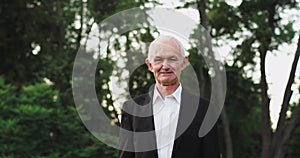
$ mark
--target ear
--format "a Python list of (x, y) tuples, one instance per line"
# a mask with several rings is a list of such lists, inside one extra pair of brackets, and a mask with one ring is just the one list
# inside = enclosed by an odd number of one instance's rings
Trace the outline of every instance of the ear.
[(148, 58), (145, 60), (145, 62), (148, 68), (148, 70), (152, 72), (153, 67), (151, 63)]
[(185, 69), (186, 66), (188, 62), (188, 56), (185, 56), (183, 62), (182, 66), (182, 70)]

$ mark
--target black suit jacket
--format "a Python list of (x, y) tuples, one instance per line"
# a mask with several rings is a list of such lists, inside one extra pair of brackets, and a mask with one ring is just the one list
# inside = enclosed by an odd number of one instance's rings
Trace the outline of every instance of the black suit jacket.
[[(206, 136), (199, 138), (198, 133), (209, 104), (208, 101), (195, 96), (189, 93), (183, 88), (181, 96), (181, 102), (179, 116), (176, 133), (176, 137), (173, 148), (172, 158), (219, 158), (220, 156), (217, 132), (215, 126)], [(119, 158), (157, 158), (158, 156), (156, 148), (150, 148), (156, 145), (156, 141), (155, 132), (152, 103), (153, 90), (148, 94), (142, 95), (124, 103), (121, 124), (121, 128), (125, 129), (129, 131), (137, 132), (137, 134), (131, 133), (131, 134), (120, 132), (120, 144)], [(147, 136), (138, 134), (142, 132), (148, 132)], [(141, 113), (148, 116), (146, 117), (138, 116)], [(139, 152), (128, 152), (128, 149), (133, 150)], [(140, 106), (141, 109), (135, 107), (134, 105)]]

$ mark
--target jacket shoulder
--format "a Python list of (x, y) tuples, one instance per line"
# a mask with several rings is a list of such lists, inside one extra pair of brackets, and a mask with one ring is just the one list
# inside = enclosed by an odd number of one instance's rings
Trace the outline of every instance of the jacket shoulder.
[(151, 99), (149, 94), (147, 93), (145, 94), (143, 94), (139, 96), (132, 98), (126, 101), (125, 104), (129, 104), (136, 103), (134, 104), (142, 105), (150, 103)]

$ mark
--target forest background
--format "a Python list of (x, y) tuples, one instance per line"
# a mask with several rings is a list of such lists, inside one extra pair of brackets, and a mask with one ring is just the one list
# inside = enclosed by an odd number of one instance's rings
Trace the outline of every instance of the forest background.
[[(75, 57), (80, 47), (84, 49), (93, 27), (112, 15), (124, 10), (136, 7), (146, 10), (155, 7), (164, 7), (161, 1), (149, 0), (33, 0), (1, 0), (0, 5), (0, 38), (0, 48), (1, 52), (0, 75), (0, 157), (7, 158), (29, 157), (40, 158), (72, 157), (93, 158), (112, 158), (117, 157), (118, 151), (108, 146), (97, 139), (87, 130), (78, 115), (72, 93), (72, 73)], [(197, 11), (199, 15), (199, 24), (208, 30), (212, 38), (211, 45), (220, 48), (225, 45), (230, 45), (230, 57), (222, 62), (226, 69), (227, 83), (225, 106), (218, 122), (219, 137), (222, 156), (226, 158), (254, 157), (273, 158), (298, 158), (300, 154), (300, 111), (299, 84), (300, 80), (297, 68), (300, 51), (299, 28), (294, 27), (296, 17), (291, 14), (288, 18), (284, 14), (300, 11), (299, 0), (244, 0), (235, 5), (223, 0), (190, 0), (179, 3), (171, 9), (192, 9)], [(150, 42), (161, 33), (146, 22), (142, 24), (143, 28), (132, 30), (120, 35), (114, 35), (114, 28), (102, 28), (99, 34), (109, 36), (110, 42), (106, 54), (102, 55), (97, 52), (86, 52), (93, 55), (99, 62), (96, 69), (95, 87), (99, 102), (113, 124), (119, 125), (120, 108), (114, 106), (120, 98), (115, 98), (111, 86), (113, 78), (117, 77), (120, 87), (124, 81), (128, 83), (127, 90), (137, 95), (144, 93), (146, 88), (153, 83), (153, 79), (144, 65), (134, 72), (130, 72), (130, 68), (135, 60), (129, 50), (134, 50), (144, 55), (148, 52), (142, 47), (135, 46)], [(269, 54), (279, 54), (288, 53), (293, 54), (290, 68), (282, 70), (280, 66), (271, 68), (280, 71), (289, 72), (281, 100), (278, 122), (272, 122), (270, 118), (270, 101), (275, 98), (270, 97), (270, 85), (266, 68), (266, 59)], [(204, 61), (196, 44), (198, 39), (196, 34), (189, 39), (190, 45), (188, 50), (190, 62), (198, 76), (200, 91), (206, 98), (210, 98), (210, 81), (213, 77)], [(126, 52), (121, 55), (124, 66), (120, 66), (114, 52)], [(283, 48), (290, 49), (289, 45), (294, 45), (293, 49), (282, 52)], [(258, 79), (254, 80), (253, 73), (259, 73)], [(134, 75), (130, 76), (122, 75), (124, 71)], [(112, 141), (118, 139), (108, 135)]]

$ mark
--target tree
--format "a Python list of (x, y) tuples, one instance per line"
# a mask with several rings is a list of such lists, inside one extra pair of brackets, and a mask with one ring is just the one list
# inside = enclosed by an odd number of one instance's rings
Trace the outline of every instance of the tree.
[[(211, 87), (207, 81), (207, 80), (211, 78), (216, 78), (217, 82), (221, 82), (218, 76), (219, 75), (215, 76), (205, 74), (205, 72), (207, 72), (209, 68), (207, 67), (213, 67), (214, 71), (222, 71), (217, 64), (213, 64), (206, 66), (205, 67), (205, 63), (204, 58), (210, 58), (211, 61), (214, 61), (218, 63), (218, 61), (215, 61), (215, 55), (212, 49), (213, 45), (212, 40), (210, 37), (214, 34), (211, 34), (209, 21), (207, 14), (208, 9), (207, 5), (207, 1), (203, 0), (195, 0), (197, 1), (193, 1), (185, 3), (183, 7), (176, 7), (179, 8), (190, 8), (188, 7), (196, 8), (199, 14), (200, 20), (198, 28), (198, 32), (191, 36), (196, 40), (196, 46), (199, 47), (194, 49), (200, 49), (196, 53), (198, 57), (199, 61), (195, 61), (194, 65), (197, 65), (197, 67), (194, 66), (194, 68), (198, 73), (201, 94), (207, 94), (207, 87)], [(227, 158), (232, 158), (233, 156), (232, 137), (231, 139), (230, 125), (227, 114), (226, 110), (226, 106), (224, 106), (220, 118), (223, 128), (223, 137), (225, 145), (226, 151), (225, 153)], [(218, 35), (216, 35), (212, 38), (217, 38)], [(221, 101), (223, 99), (217, 99)], [(224, 86), (220, 86), (218, 87), (222, 87)], [(220, 91), (224, 91), (226, 90), (222, 90)]]
[[(25, 157), (29, 157), (33, 155), (42, 156), (51, 156), (51, 150), (55, 150), (57, 145), (61, 150), (53, 153), (52, 157), (58, 157), (72, 155), (79, 155), (82, 157), (92, 157), (93, 155), (113, 157), (117, 155), (110, 153), (105, 153), (113, 151), (95, 139), (92, 139), (79, 122), (72, 124), (67, 124), (79, 118), (72, 115), (76, 114), (71, 90), (71, 77), (74, 59), (79, 47), (88, 35), (93, 24), (102, 20), (112, 14), (127, 7), (132, 7), (135, 1), (107, 1), (104, 5), (103, 1), (61, 0), (52, 1), (36, 0), (16, 1), (0, 1), (2, 20), (1, 18), (0, 37), (3, 39), (0, 44), (1, 56), (4, 60), (0, 65), (0, 72), (6, 83), (10, 83), (14, 87), (10, 94), (19, 93), (23, 93), (23, 88), (27, 86), (32, 87), (40, 87), (35, 84), (46, 81), (54, 85), (50, 87), (58, 94), (45, 99), (53, 100), (51, 97), (57, 97), (58, 102), (55, 107), (62, 110), (60, 111), (44, 108), (42, 104), (35, 102), (34, 96), (27, 94), (25, 98), (33, 101), (27, 101), (25, 106), (18, 101), (18, 97), (14, 97), (10, 104), (3, 103), (1, 109), (14, 104), (8, 111), (19, 110), (18, 114), (12, 115), (22, 120), (21, 122), (15, 121), (5, 120), (1, 122), (1, 127), (10, 123), (10, 127), (0, 128), (3, 129), (7, 128), (7, 132), (11, 132), (14, 128), (18, 129), (17, 134), (26, 131), (26, 135), (13, 136), (11, 139), (25, 140), (35, 134), (39, 128), (33, 126), (31, 131), (26, 128), (27, 121), (31, 122), (42, 117), (40, 121), (43, 131), (49, 131), (48, 127), (50, 123), (54, 125), (50, 127), (60, 128), (59, 132), (66, 130), (60, 137), (64, 136), (68, 138), (66, 133), (74, 130), (79, 132), (86, 133), (81, 149), (72, 153), (65, 152), (63, 148), (68, 149), (70, 151), (75, 150), (76, 142), (70, 143), (65, 139), (60, 139), (44, 150), (33, 152), (35, 145), (29, 146), (22, 144), (17, 148), (12, 148), (11, 154), (18, 157), (26, 152)], [(109, 87), (103, 89), (104, 85), (108, 85), (112, 69), (112, 61), (108, 58), (101, 58), (96, 71), (102, 74), (96, 78), (96, 88), (103, 90), (98, 95), (99, 101), (107, 100), (108, 104), (112, 104), (112, 98), (108, 97), (111, 92)], [(110, 115), (115, 113), (115, 108), (111, 111), (104, 107), (104, 109), (112, 119), (116, 119), (117, 115)], [(45, 89), (33, 90), (30, 92), (45, 94), (49, 91), (46, 87)], [(51, 122), (49, 119), (53, 116), (59, 118), (58, 122)], [(1, 96), (1, 100), (6, 100), (8, 95)], [(5, 145), (12, 140), (3, 139)], [(28, 116), (23, 116), (21, 112), (28, 112)], [(4, 156), (9, 156), (3, 147)], [(98, 148), (105, 148), (109, 151), (101, 150)], [(3, 114), (9, 113), (4, 109)], [(32, 150), (32, 155), (26, 155), (31, 153)]]
[[(0, 4), (0, 25), (0, 41), (1, 58), (5, 59), (0, 65), (0, 73), (4, 79), (0, 79), (1, 91), (0, 127), (1, 136), (13, 133), (16, 136), (0, 138), (4, 155), (9, 157), (34, 156), (27, 151), (34, 151), (35, 156), (64, 157), (94, 157), (104, 155), (113, 157), (112, 150), (88, 136), (79, 134), (83, 141), (83, 145), (78, 150), (74, 150), (77, 146), (63, 138), (76, 139), (74, 135), (67, 135), (62, 129), (69, 131), (77, 130), (84, 133), (80, 123), (68, 124), (72, 121), (77, 120), (73, 106), (74, 104), (71, 89), (71, 74), (76, 53), (81, 45), (85, 46), (94, 25), (99, 23), (114, 13), (134, 6), (147, 9), (146, 4), (161, 5), (155, 1), (143, 1), (125, 0), (109, 1), (91, 0), (87, 1), (79, 0), (57, 0), (53, 1), (37, 0), (26, 0), (22, 1), (12, 0), (2, 0)], [(267, 55), (278, 48), (283, 43), (290, 43), (294, 37), (293, 22), (282, 23), (281, 12), (299, 7), (296, 0), (258, 0), (254, 1), (244, 0), (240, 5), (235, 7), (228, 5), (226, 1), (212, 0), (208, 1), (198, 0), (185, 3), (177, 8), (195, 8), (199, 11), (200, 22), (209, 32), (213, 38), (212, 46), (219, 45), (219, 41), (226, 39), (237, 42), (233, 47), (231, 64), (227, 64), (228, 75), (238, 75), (239, 77), (229, 80), (228, 96), (237, 100), (226, 100), (226, 111), (222, 115), (224, 127), (230, 127), (230, 134), (228, 128), (224, 134), (226, 139), (227, 157), (241, 157), (243, 151), (251, 145), (256, 146), (246, 154), (257, 158), (257, 153), (261, 152), (263, 158), (284, 157), (287, 153), (287, 145), (295, 146), (295, 141), (290, 139), (298, 137), (291, 132), (298, 133), (297, 119), (299, 121), (299, 103), (289, 104), (292, 94), (291, 87), (295, 79), (295, 73), (299, 57), (299, 41), (290, 75), (287, 85), (280, 115), (276, 130), (272, 131), (270, 124), (268, 86), (265, 68), (265, 60)], [(88, 55), (96, 55), (99, 60), (96, 70), (97, 76), (95, 80), (98, 100), (102, 105), (106, 102), (104, 110), (113, 121), (118, 124), (116, 109), (111, 110), (107, 109), (118, 101), (112, 97), (112, 91), (109, 85), (112, 76), (119, 76), (122, 81), (129, 81), (128, 91), (137, 93), (131, 95), (137, 95), (143, 93), (153, 81), (150, 74), (144, 73), (145, 65), (133, 70), (137, 60), (133, 51), (139, 52), (144, 57), (146, 53), (144, 47), (133, 47), (134, 42), (143, 45), (150, 42), (158, 32), (145, 22), (142, 29), (132, 30), (119, 36), (113, 35), (114, 28), (99, 27), (100, 31), (114, 41), (110, 43), (107, 56), (103, 56), (97, 52), (86, 51)], [(195, 62), (194, 64), (203, 78), (199, 78), (202, 84), (200, 90), (209, 89), (209, 75), (204, 63)], [(259, 87), (246, 77), (249, 72), (244, 69), (249, 68), (254, 71), (254, 65), (260, 64), (261, 81)], [(113, 51), (122, 51), (127, 52), (122, 58), (126, 66), (122, 68), (116, 66)], [(28, 137), (35, 136), (35, 132), (43, 141), (51, 140), (52, 144), (44, 144), (49, 148), (43, 149), (39, 148), (40, 141), (27, 140)], [(260, 102), (261, 108), (260, 111), (254, 102), (240, 106), (248, 96)], [(258, 129), (262, 129), (262, 139), (254, 142), (246, 137), (257, 138)], [(198, 50), (192, 48), (189, 55), (198, 57)], [(262, 126), (254, 128), (258, 120), (253, 117), (261, 118)], [(122, 71), (128, 71), (130, 79), (122, 77)], [(245, 146), (235, 144), (242, 140), (248, 142)], [(32, 142), (32, 146), (25, 145), (21, 140)], [(262, 142), (262, 149), (257, 149), (257, 143)], [(256, 130), (247, 131), (241, 130), (237, 127)], [(8, 142), (20, 141), (20, 146)], [(41, 84), (45, 81), (49, 82), (52, 86)], [(235, 150), (230, 149), (230, 139)], [(67, 152), (61, 145), (68, 149), (75, 152)], [(124, 26), (130, 25), (123, 19)], [(231, 125), (227, 124), (225, 113)], [(60, 120), (50, 120), (51, 116)], [(231, 140), (228, 135), (236, 135)], [(257, 100), (257, 92), (260, 92), (260, 96)], [(36, 123), (39, 127), (27, 122)], [(236, 110), (237, 106), (244, 110)], [(291, 116), (285, 115), (289, 111)], [(57, 145), (59, 149), (54, 152)], [(146, 82), (140, 82), (146, 78)], [(58, 98), (53, 101), (52, 97)], [(291, 151), (287, 154), (296, 153)], [(209, 94), (209, 90), (204, 93)], [(109, 153), (105, 152), (106, 148)]]
[[(269, 102), (270, 104), (270, 99), (268, 95), (268, 83), (266, 79), (265, 61), (267, 53), (277, 49), (279, 45), (283, 43), (283, 42), (290, 43), (294, 36), (295, 32), (292, 27), (292, 22), (285, 24), (281, 23), (280, 9), (282, 10), (296, 7), (296, 1), (278, 1), (274, 0), (264, 1), (248, 1), (244, 0), (238, 7), (233, 10), (236, 14), (227, 18), (223, 17), (224, 26), (223, 23), (218, 23), (218, 19), (214, 19), (220, 17), (212, 14), (211, 19), (213, 27), (212, 32), (219, 33), (235, 39), (244, 35), (245, 38), (242, 43), (238, 45), (234, 55), (237, 56), (236, 60), (240, 61), (243, 67), (244, 66), (255, 63), (254, 58), (259, 56), (260, 62), (260, 70), (261, 78), (260, 82), (261, 96), (262, 124), (262, 153), (261, 157), (265, 158), (272, 157), (283, 157), (287, 154), (285, 148), (291, 134), (292, 130), (295, 126), (293, 119), (289, 121), (286, 116), (286, 113), (290, 105), (289, 103), (292, 92), (291, 87), (294, 81), (296, 68), (299, 56), (299, 48), (297, 49), (291, 70), (290, 76), (286, 88), (279, 119), (276, 130), (273, 135), (271, 128)], [(297, 108), (290, 112), (292, 112), (295, 119), (299, 116)], [(215, 5), (220, 9), (227, 4)], [(226, 23), (231, 21), (232, 25), (226, 25)], [(240, 28), (235, 26), (243, 26)], [(224, 10), (218, 10), (219, 12)], [(247, 35), (249, 31), (250, 35)]]
[(287, 157), (290, 158), (295, 158), (299, 157), (300, 153), (298, 149), (299, 149), (300, 145), (298, 141), (296, 140), (299, 140), (300, 136), (300, 131), (299, 122), (300, 122), (298, 119), (298, 123), (296, 127), (295, 126), (294, 134), (291, 136), (290, 141), (288, 145), (289, 147)]
[(213, 0), (211, 1), (203, 1), (193, 1), (185, 3), (183, 7), (192, 7), (197, 8), (200, 12), (200, 18), (201, 22), (210, 32), (213, 38), (223, 40), (225, 39), (235, 41), (236, 43), (232, 56), (233, 56), (233, 63), (237, 63), (238, 67), (244, 69), (247, 67), (252, 67), (252, 72), (254, 69), (254, 65), (258, 64), (255, 59), (259, 58), (261, 79), (260, 84), (260, 91), (262, 122), (262, 153), (261, 157), (283, 157), (286, 155), (286, 151), (284, 147), (287, 147), (288, 141), (295, 126), (295, 120), (298, 116), (298, 108), (294, 108), (291, 110), (294, 119), (290, 119), (285, 115), (291, 105), (289, 104), (290, 98), (292, 94), (291, 87), (294, 81), (296, 68), (299, 56), (297, 48), (294, 60), (282, 105), (280, 116), (276, 130), (273, 136), (269, 114), (270, 112), (269, 105), (270, 99), (268, 95), (268, 85), (266, 77), (265, 62), (267, 54), (275, 50), (283, 43), (290, 43), (294, 37), (295, 33), (293, 29), (293, 21), (289, 21), (288, 23), (282, 23), (281, 13), (292, 8), (297, 8), (297, 2), (293, 0), (285, 1), (270, 0), (266, 1), (254, 1), (244, 0), (241, 4), (236, 7), (230, 6), (224, 1)]
[(5, 84), (4, 79), (0, 76), (0, 99), (1, 97), (0, 106), (0, 143), (2, 144), (0, 148), (0, 157), (12, 157), (16, 158), (27, 157), (63, 157), (67, 158), (76, 157), (88, 158), (95, 157), (102, 157), (106, 158), (117, 157), (117, 152), (108, 147), (104, 144), (94, 139), (87, 131), (82, 124), (78, 116), (74, 107), (68, 106), (69, 107), (62, 106), (58, 96), (59, 96), (58, 91), (53, 89), (53, 86), (42, 83), (38, 83), (27, 86), (22, 86), (20, 90), (10, 84)]

